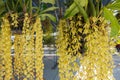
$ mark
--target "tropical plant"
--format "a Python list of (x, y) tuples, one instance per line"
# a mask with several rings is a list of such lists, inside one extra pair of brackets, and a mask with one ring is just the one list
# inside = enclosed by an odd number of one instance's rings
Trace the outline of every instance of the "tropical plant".
[(1, 52), (0, 50), (1, 54), (0, 52), (1, 58), (0, 64), (1, 66), (0, 75), (0, 79), (2, 80), (4, 76), (4, 79), (6, 80), (7, 79), (11, 79), (12, 77), (12, 64), (11, 63), (12, 61), (11, 58), (12, 60), (11, 55), (11, 42), (10, 38), (11, 34), (9, 21), (8, 21), (7, 17), (4, 17), (3, 20), (1, 27), (2, 27), (1, 34), (0, 33), (1, 37), (1, 42), (0, 40), (1, 44)]
[[(118, 0), (113, 1), (115, 2), (110, 2), (110, 3), (104, 6), (102, 4), (102, 0), (74, 0), (74, 1), (66, 11), (64, 18), (59, 24), (58, 30), (59, 32), (57, 43), (58, 50), (58, 54), (60, 57), (58, 63), (59, 61), (59, 65), (60, 79), (62, 80), (71, 79), (76, 80), (76, 78), (72, 76), (76, 74), (73, 73), (77, 71), (76, 70), (72, 70), (74, 67), (70, 66), (74, 63), (76, 63), (76, 61), (74, 60), (80, 59), (80, 67), (77, 73), (77, 80), (79, 79), (82, 80), (96, 80), (94, 79), (102, 80), (100, 79), (107, 80), (114, 80), (113, 74), (112, 71), (113, 67), (112, 63), (112, 55), (110, 52), (110, 47), (109, 49), (110, 43), (110, 37), (114, 37), (118, 34), (120, 27), (120, 26), (117, 20), (113, 14), (114, 10), (118, 10), (120, 9), (118, 5), (120, 5), (120, 1)], [(77, 62), (77, 65), (79, 65), (79, 62)], [(63, 65), (67, 64), (67, 67)], [(79, 55), (81, 56), (76, 56)], [(110, 31), (110, 35), (109, 33)]]
[[(1, 6), (3, 6), (2, 11), (0, 14), (1, 26), (1, 32), (0, 36), (1, 44), (5, 44), (1, 47), (0, 48), (0, 59), (3, 59), (1, 60), (0, 61), (0, 68), (1, 66), (0, 73), (0, 80), (9, 80), (18, 78), (16, 79), (20, 80), (32, 80), (34, 79), (39, 80), (43, 80), (43, 71), (44, 67), (43, 62), (43, 51), (42, 47), (43, 33), (41, 22), (41, 18), (43, 21), (46, 17), (46, 16), (52, 20), (55, 21), (55, 17), (47, 12), (52, 11), (58, 8), (53, 6), (49, 8), (45, 9), (43, 9), (41, 5), (44, 4), (45, 4), (46, 1), (41, 2), (41, 0), (39, 0), (39, 4), (35, 6), (32, 5), (33, 1), (31, 0), (4, 0), (0, 0), (2, 1)], [(15, 37), (15, 41), (13, 42), (14, 50), (14, 62), (12, 62), (11, 49), (12, 42), (11, 41), (11, 36), (14, 35)], [(14, 32), (13, 31), (16, 31), (16, 33)], [(20, 33), (18, 32), (19, 30), (20, 32)], [(12, 66), (13, 64), (13, 68)], [(11, 33), (12, 32), (12, 35)]]
[[(39, 0), (38, 5), (36, 4), (35, 3), (33, 7), (33, 5), (34, 1), (30, 0), (22, 0), (24, 1), (20, 0), (15, 1), (17, 0), (4, 0), (6, 1), (1, 0), (0, 5), (1, 7), (0, 12), (1, 10), (0, 15), (1, 17), (2, 15), (3, 14), (8, 13), (12, 14), (10, 13), (20, 13), (18, 14), (28, 13), (33, 16), (34, 16), (38, 15), (44, 20), (46, 16), (50, 18), (51, 20), (56, 21), (55, 17), (52, 15), (47, 12), (53, 11), (57, 9), (58, 8), (54, 6), (55, 3), (55, 1), (53, 0), (49, 1), (43, 0)], [(52, 6), (48, 8), (49, 7), (45, 8), (42, 6), (44, 5), (48, 5), (45, 3), (51, 3), (53, 6)]]

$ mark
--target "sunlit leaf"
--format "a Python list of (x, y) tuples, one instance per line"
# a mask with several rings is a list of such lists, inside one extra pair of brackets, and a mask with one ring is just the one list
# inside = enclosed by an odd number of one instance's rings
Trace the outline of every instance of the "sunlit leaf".
[(87, 6), (88, 2), (88, 0), (77, 0), (82, 7), (83, 7)]
[(47, 16), (49, 18), (54, 22), (56, 22), (56, 20), (55, 16), (54, 16), (50, 14), (44, 13), (46, 14), (41, 14), (40, 16), (42, 20), (45, 20)]
[(106, 7), (114, 10), (120, 10), (120, 1), (118, 2), (116, 2), (112, 4), (110, 4)]
[(55, 0), (42, 0), (42, 2), (46, 3), (55, 4)]
[(85, 22), (86, 21), (88, 20), (88, 16), (86, 12), (82, 6), (80, 4), (79, 6), (79, 1), (78, 0), (74, 0), (74, 2), (76, 5), (80, 13), (84, 18)]
[(46, 9), (42, 11), (40, 12), (43, 13), (51, 11), (58, 9), (58, 7), (51, 7)]
[(75, 3), (72, 3), (70, 7), (66, 10), (65, 14), (65, 18), (67, 18), (73, 16), (79, 12), (79, 10), (76, 5)]
[(117, 35), (119, 31), (120, 27), (120, 26), (116, 18), (113, 14), (112, 11), (111, 11), (106, 8), (104, 8), (104, 16), (109, 22), (110, 20), (111, 28), (111, 32), (110, 36), (113, 37)]
[(116, 0), (116, 2), (120, 2), (120, 0)]

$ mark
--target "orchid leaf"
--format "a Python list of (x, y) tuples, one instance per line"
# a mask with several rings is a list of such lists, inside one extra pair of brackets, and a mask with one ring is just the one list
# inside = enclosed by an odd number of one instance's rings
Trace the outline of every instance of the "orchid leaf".
[(111, 30), (110, 36), (113, 37), (117, 35), (120, 29), (120, 25), (119, 25), (118, 21), (115, 16), (114, 16), (112, 11), (106, 8), (104, 8), (104, 17), (110, 22)]

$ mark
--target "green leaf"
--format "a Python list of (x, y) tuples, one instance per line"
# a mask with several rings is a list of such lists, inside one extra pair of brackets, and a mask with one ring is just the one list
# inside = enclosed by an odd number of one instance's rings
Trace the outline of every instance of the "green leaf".
[(20, 7), (23, 9), (25, 3), (23, 2), (21, 1), (23, 0), (20, 0), (19, 3), (20, 3)]
[(96, 16), (96, 11), (95, 6), (92, 0), (89, 0), (89, 6), (90, 12), (90, 16)]
[(3, 1), (1, 0), (0, 1), (0, 11), (2, 6), (3, 7), (5, 8), (5, 5)]
[(120, 10), (120, 1), (118, 2), (116, 2), (112, 4), (107, 5), (107, 8), (114, 10)]
[(30, 5), (30, 1), (32, 0), (28, 0), (25, 4), (25, 8), (26, 7), (28, 12), (30, 13), (31, 6)]
[(43, 3), (46, 3), (55, 4), (55, 0), (42, 0)]
[(107, 8), (102, 9), (104, 10), (104, 16), (109, 22), (110, 20), (111, 27), (111, 31), (110, 36), (113, 37), (117, 35), (119, 31), (120, 27), (120, 26), (115, 16), (114, 16), (112, 11), (107, 9)]
[(5, 6), (4, 5), (0, 5), (0, 16), (5, 10)]
[(17, 0), (15, 7), (17, 7), (19, 4), (20, 0)]
[(32, 7), (32, 10), (34, 10), (37, 12), (34, 12), (39, 14), (38, 11), (39, 13), (40, 9), (39, 7)]
[(15, 8), (15, 4), (13, 0), (11, 0), (12, 3), (12, 7), (14, 11), (16, 7)]
[(0, 6), (3, 5), (4, 5), (4, 4), (3, 0), (0, 0)]
[(64, 17), (67, 18), (73, 16), (79, 12), (79, 10), (76, 5), (75, 3), (72, 3), (70, 7), (66, 10), (65, 15)]
[(120, 2), (120, 0), (116, 0), (116, 2)]
[(4, 0), (0, 0), (0, 17), (5, 10), (5, 5), (3, 1)]
[(58, 7), (51, 7), (46, 9), (42, 11), (41, 12), (41, 13), (45, 13), (51, 11), (58, 9)]
[(80, 4), (83, 8), (84, 7), (88, 5), (88, 0), (76, 0), (79, 2), (79, 6)]
[(74, 1), (76, 5), (79, 10), (80, 13), (83, 17), (86, 23), (88, 20), (88, 16), (86, 12), (82, 6), (80, 5), (79, 4), (78, 0), (74, 0)]
[(56, 20), (55, 16), (54, 16), (50, 14), (46, 14), (48, 13), (44, 14), (40, 14), (41, 19), (44, 20), (45, 20), (47, 16), (49, 18), (54, 22), (56, 22)]

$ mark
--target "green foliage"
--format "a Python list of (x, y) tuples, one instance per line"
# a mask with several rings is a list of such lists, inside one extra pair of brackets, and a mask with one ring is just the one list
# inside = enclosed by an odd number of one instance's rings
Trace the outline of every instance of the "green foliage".
[(40, 16), (42, 21), (44, 21), (47, 17), (54, 22), (56, 22), (56, 20), (55, 16), (49, 13), (50, 12), (55, 10), (59, 8), (52, 5), (51, 7), (47, 7), (46, 5), (48, 4), (42, 2), (40, 5), (42, 5), (40, 7), (38, 6), (32, 8), (36, 11), (35, 14), (35, 15), (39, 15)]
[(54, 36), (52, 35), (53, 31), (53, 27), (51, 23), (50, 19), (46, 18), (42, 23), (43, 27), (43, 34), (44, 32), (43, 41), (44, 41), (43, 44), (47, 44), (48, 45), (56, 43), (55, 42)]
[(115, 0), (116, 2), (120, 2), (120, 0)]
[(66, 10), (65, 15), (64, 17), (67, 18), (73, 16), (79, 12), (79, 11), (75, 3), (72, 3), (70, 7)]
[[(83, 16), (86, 22), (88, 19), (88, 18), (87, 14), (84, 9), (83, 7), (86, 7), (87, 3), (87, 0), (86, 2), (77, 0), (74, 0), (74, 1), (71, 5), (66, 11), (65, 14), (65, 18), (67, 18), (73, 16), (78, 13), (80, 13), (82, 16), (83, 14)], [(83, 5), (80, 5), (81, 4)]]
[(7, 11), (10, 12), (19, 12), (17, 13), (21, 12), (25, 11), (23, 12), (28, 12), (28, 13), (32, 11), (32, 0), (23, 0), (25, 1), (19, 0), (6, 0), (4, 3), (6, 6)]
[(42, 2), (46, 3), (55, 4), (55, 0), (42, 0)]
[(39, 14), (42, 20), (45, 20), (46, 18), (47, 17), (54, 22), (56, 22), (56, 19), (54, 15), (53, 17), (53, 15), (48, 13), (48, 12), (53, 11), (59, 8), (53, 6), (51, 7), (50, 7), (40, 11), (38, 14)]
[(89, 5), (88, 8), (90, 11), (90, 16), (96, 16), (96, 11), (95, 6), (92, 0), (87, 0), (89, 1)]
[(111, 26), (111, 32), (110, 36), (113, 37), (118, 34), (120, 27), (119, 23), (118, 22), (118, 21), (115, 16), (114, 16), (112, 11), (106, 8), (104, 8), (104, 17), (110, 22)]
[(80, 4), (78, 5), (81, 5), (83, 7), (87, 7), (88, 3), (88, 0), (74, 0)]
[(47, 17), (53, 21), (54, 22), (56, 22), (56, 20), (55, 16), (54, 16), (50, 14), (44, 13), (45, 14), (40, 14), (41, 20), (45, 20), (46, 18)]
[(41, 11), (41, 13), (45, 13), (51, 11), (53, 11), (59, 8), (52, 6), (54, 7), (50, 7), (46, 9)]
[(49, 0), (45, 1), (47, 0), (42, 0), (42, 3), (41, 0), (39, 0), (39, 4), (37, 6), (33, 6), (32, 3), (34, 1), (30, 0), (7, 0), (3, 2), (2, 0), (0, 2), (0, 8), (1, 6), (0, 11), (0, 16), (2, 16), (4, 10), (4, 14), (7, 13), (11, 13), (9, 14), (13, 13), (17, 13), (19, 14), (23, 13), (21, 14), (28, 13), (31, 15), (29, 16), (35, 16), (33, 15), (38, 16), (40, 16), (42, 19), (43, 21), (46, 17), (50, 17), (48, 18), (55, 22), (56, 20), (56, 19), (53, 15), (48, 12), (53, 11), (57, 9), (57, 7), (53, 6), (52, 6), (48, 8), (49, 7), (45, 8), (44, 7), (43, 5), (42, 7), (43, 4), (48, 5), (46, 3), (54, 4), (53, 3), (53, 1), (56, 2), (53, 0)]
[[(65, 18), (67, 18), (75, 15), (78, 14), (82, 15), (85, 21), (89, 20), (88, 19), (88, 17), (89, 15), (87, 14), (89, 9), (90, 13), (91, 14), (93, 14), (89, 16), (96, 16), (95, 7), (92, 1), (90, 0), (84, 0), (86, 1), (80, 0), (74, 0), (74, 1), (71, 5), (66, 11), (65, 14)], [(88, 5), (89, 3), (89, 7)], [(87, 10), (87, 8), (88, 8), (88, 9)], [(91, 13), (91, 11), (92, 11), (92, 12)]]
[[(118, 32), (120, 28), (119, 29), (120, 25), (118, 23), (117, 19), (114, 17), (113, 12), (115, 10), (120, 10), (120, 5), (119, 7), (120, 3), (120, 0), (118, 0), (114, 1), (106, 6), (101, 6), (102, 2), (101, 0), (93, 0), (95, 1), (91, 0), (87, 0), (86, 2), (83, 0), (74, 0), (74, 1), (66, 11), (65, 14), (65, 18), (72, 17), (70, 16), (75, 16), (77, 14), (81, 14), (79, 15), (83, 16), (85, 22), (89, 20), (87, 19), (94, 16), (96, 17), (103, 16), (110, 22), (112, 27), (111, 28), (111, 37), (112, 37), (118, 34)], [(85, 8), (87, 5), (87, 9)], [(103, 13), (104, 10), (104, 15)], [(107, 8), (104, 8), (105, 7)]]
[(0, 17), (2, 15), (5, 9), (5, 6), (3, 0), (0, 0)]
[(120, 10), (120, 1), (118, 2), (116, 2), (112, 4), (108, 4), (106, 7), (113, 10)]
[(45, 42), (42, 43), (48, 45), (55, 44), (55, 40), (53, 36), (49, 35), (47, 35), (43, 37), (43, 41)]
[(83, 16), (85, 21), (87, 22), (88, 20), (88, 16), (86, 12), (82, 6), (80, 5), (78, 0), (74, 0), (75, 4), (76, 4), (78, 9), (79, 9), (80, 14)]

